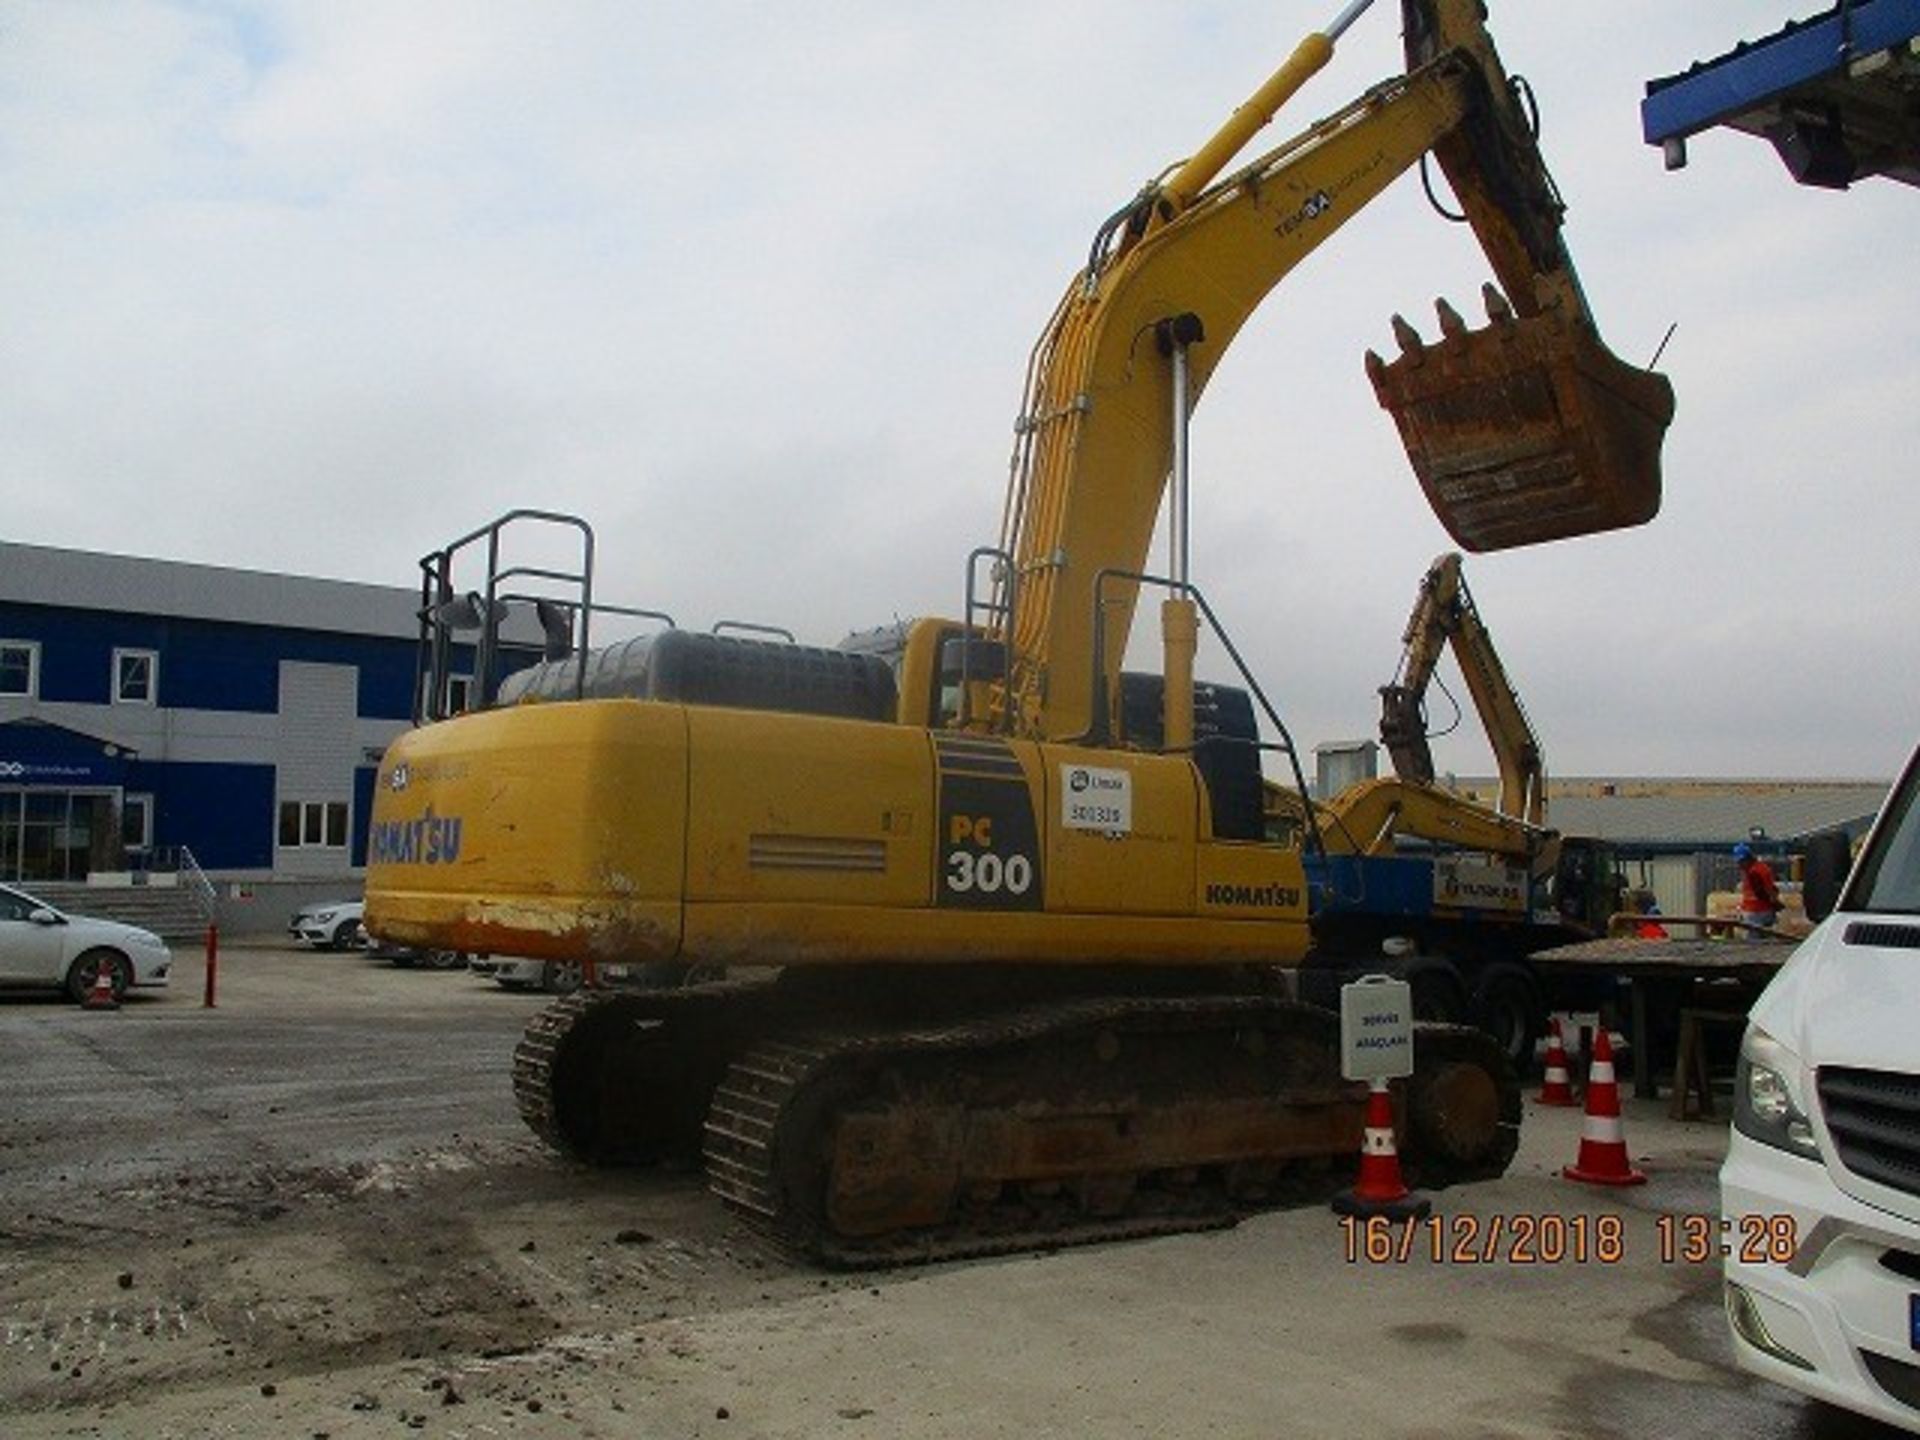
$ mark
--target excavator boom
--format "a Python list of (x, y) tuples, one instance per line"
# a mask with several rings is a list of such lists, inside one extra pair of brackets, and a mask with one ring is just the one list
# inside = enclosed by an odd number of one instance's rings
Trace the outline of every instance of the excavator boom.
[(1394, 681), (1382, 688), (1381, 737), (1400, 780), (1424, 785), (1434, 780), (1434, 763), (1426, 740), (1425, 697), (1442, 650), (1451, 648), (1495, 756), (1501, 784), (1499, 811), (1536, 828), (1546, 823), (1544, 763), (1541, 746), (1464, 580), (1461, 556), (1452, 552), (1436, 559), (1424, 577), (1404, 634), (1402, 659)]
[[(1645, 521), (1658, 505), (1658, 444), (1673, 405), (1666, 380), (1615, 360), (1599, 340), (1560, 238), (1560, 203), (1473, 0), (1405, 0), (1410, 69), (1219, 182), (1212, 180), (1232, 154), (1331, 53), (1334, 27), (1304, 41), (1287, 63), (1184, 167), (1145, 191), (1103, 227), (1088, 265), (1072, 282), (1034, 352), (1012, 465), (1001, 548), (1011, 559), (996, 596), (1011, 667), (995, 720), (1010, 732), (1060, 739), (1097, 730), (1096, 695), (1114, 696), (1136, 589), (1125, 577), (1142, 571), (1185, 412), (1176, 416), (1176, 385), (1190, 410), (1231, 342), (1269, 290), (1341, 225), (1430, 152), (1441, 161), (1504, 289), (1492, 328), (1475, 334), (1443, 307), (1441, 344), (1428, 347), (1396, 316), (1403, 356), (1368, 367), (1441, 521), (1470, 549), (1523, 544)], [(1095, 603), (1105, 606), (1101, 686), (1091, 664)], [(1165, 339), (1176, 325), (1187, 338), (1173, 348)]]

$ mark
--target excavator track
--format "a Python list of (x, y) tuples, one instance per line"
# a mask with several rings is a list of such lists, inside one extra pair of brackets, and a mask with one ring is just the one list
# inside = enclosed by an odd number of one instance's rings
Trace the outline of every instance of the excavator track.
[[(1328, 1013), (1274, 998), (1240, 996), (1075, 1000), (947, 1025), (889, 1030), (823, 1030), (765, 1038), (733, 1064), (716, 1092), (705, 1128), (710, 1186), (748, 1222), (786, 1250), (833, 1266), (873, 1266), (946, 1260), (1221, 1227), (1257, 1210), (1324, 1199), (1349, 1183), (1362, 1123), (1361, 1092), (1338, 1078), (1337, 1022)], [(1408, 1167), (1428, 1188), (1502, 1173), (1517, 1143), (1518, 1088), (1500, 1055), (1477, 1031), (1423, 1026), (1415, 1045), (1422, 1070), (1400, 1095)]]
[(529, 1127), (556, 1150), (587, 1163), (599, 1166), (699, 1160), (703, 1120), (712, 1092), (748, 1036), (771, 1020), (775, 987), (769, 982), (721, 982), (681, 988), (648, 990), (579, 990), (543, 1010), (528, 1025), (514, 1052), (513, 1081), (518, 1109)]
[[(556, 1149), (595, 1165), (705, 1162), (711, 1189), (752, 1228), (798, 1258), (845, 1268), (921, 1263), (1223, 1227), (1261, 1209), (1322, 1200), (1350, 1183), (1362, 1126), (1363, 1090), (1339, 1079), (1337, 1019), (1325, 1011), (1270, 995), (1087, 996), (965, 1006), (960, 1014), (847, 1010), (767, 983), (725, 983), (651, 992), (576, 992), (535, 1017), (515, 1053), (515, 1089), (524, 1119)], [(1431, 1188), (1502, 1174), (1517, 1144), (1520, 1095), (1509, 1066), (1485, 1035), (1457, 1026), (1416, 1028), (1416, 1076), (1395, 1086), (1403, 1161), (1412, 1183)]]

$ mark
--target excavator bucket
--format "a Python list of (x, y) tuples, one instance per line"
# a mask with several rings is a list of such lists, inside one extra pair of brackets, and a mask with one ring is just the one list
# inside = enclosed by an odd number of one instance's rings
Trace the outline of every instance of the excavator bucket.
[(1519, 318), (1490, 284), (1485, 291), (1490, 326), (1473, 332), (1444, 300), (1438, 302), (1442, 338), (1429, 345), (1398, 315), (1392, 322), (1403, 353), (1391, 364), (1369, 351), (1366, 364), (1381, 405), (1392, 414), (1426, 497), (1449, 534), (1469, 552), (1494, 551), (1645, 523), (1657, 513), (1661, 497), (1659, 450), (1674, 411), (1673, 389), (1664, 376), (1632, 366), (1613, 356), (1588, 323), (1549, 312)]

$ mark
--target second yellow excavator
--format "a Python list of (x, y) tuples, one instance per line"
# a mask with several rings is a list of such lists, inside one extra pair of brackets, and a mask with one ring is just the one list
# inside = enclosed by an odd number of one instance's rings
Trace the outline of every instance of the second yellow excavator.
[[(517, 1052), (515, 1086), (528, 1123), (563, 1150), (595, 1162), (699, 1155), (719, 1196), (782, 1243), (830, 1263), (887, 1263), (1228, 1223), (1246, 1210), (1323, 1190), (1360, 1143), (1361, 1094), (1340, 1079), (1334, 1019), (1275, 983), (1311, 946), (1307, 853), (1319, 840), (1266, 835), (1261, 754), (1277, 749), (1300, 774), (1278, 713), (1242, 665), (1244, 689), (1194, 683), (1201, 619), (1236, 666), (1239, 656), (1191, 578), (1186, 548), (1186, 424), (1208, 377), (1262, 297), (1396, 177), (1433, 154), (1471, 220), (1501, 287), (1490, 329), (1471, 334), (1445, 310), (1437, 344), (1403, 331), (1402, 355), (1369, 366), (1438, 514), (1470, 547), (1527, 543), (1645, 520), (1658, 504), (1658, 445), (1673, 404), (1666, 381), (1616, 361), (1599, 341), (1560, 238), (1561, 205), (1475, 0), (1404, 0), (1407, 68), (1246, 166), (1220, 174), (1367, 5), (1361, 0), (1312, 36), (1214, 138), (1103, 224), (1030, 361), (999, 545), (973, 552), (960, 619), (919, 621), (834, 649), (678, 631), (595, 650), (590, 531), (576, 571), (502, 566), (508, 528), (572, 518), (525, 511), (440, 548), (422, 561), (422, 721), (383, 758), (370, 839), (366, 924), (377, 936), (420, 945), (646, 968), (655, 990), (584, 990), (535, 1019)], [(1499, 1174), (1516, 1146), (1518, 1089), (1502, 1054), (1476, 1030), (1428, 1025), (1417, 1032), (1415, 1075), (1396, 1087), (1406, 1167), (1427, 1186)], [(499, 615), (515, 584), (543, 587), (549, 658), (507, 678)], [(1164, 675), (1143, 686), (1120, 669), (1141, 588), (1163, 591)], [(448, 714), (448, 681), (460, 614), (479, 620), (475, 712)], [(1167, 574), (1147, 573), (1147, 550), (1171, 478), (1173, 544)], [(454, 573), (485, 552), (484, 590), (462, 597)]]
[[(1421, 580), (1394, 678), (1381, 689), (1380, 733), (1395, 774), (1359, 781), (1326, 798), (1312, 815), (1321, 844), (1307, 859), (1317, 885), (1313, 948), (1300, 967), (1299, 994), (1322, 1005), (1338, 1005), (1338, 985), (1370, 972), (1407, 979), (1421, 1018), (1469, 1021), (1490, 1034), (1516, 1063), (1528, 1061), (1550, 1010), (1597, 1011), (1613, 992), (1611, 978), (1583, 971), (1540, 970), (1528, 960), (1537, 950), (1603, 935), (1623, 896), (1618, 863), (1609, 844), (1549, 829), (1543, 748), (1463, 576), (1461, 556), (1450, 553), (1436, 559)], [(1452, 653), (1495, 759), (1500, 787), (1491, 805), (1436, 784), (1426, 701), (1442, 654)], [(1298, 794), (1269, 784), (1268, 825), (1302, 834), (1309, 820)]]

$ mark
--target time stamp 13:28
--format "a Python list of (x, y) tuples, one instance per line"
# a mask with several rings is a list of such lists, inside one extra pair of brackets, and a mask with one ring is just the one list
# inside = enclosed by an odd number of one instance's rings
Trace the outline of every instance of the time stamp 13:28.
[(1696, 1212), (1661, 1213), (1650, 1217), (1651, 1236), (1632, 1237), (1625, 1217), (1616, 1214), (1496, 1213), (1433, 1215), (1410, 1219), (1343, 1216), (1340, 1221), (1344, 1261), (1350, 1264), (1405, 1264), (1419, 1262), (1462, 1265), (1621, 1264), (1642, 1244), (1649, 1243), (1660, 1264), (1704, 1264), (1736, 1255), (1743, 1264), (1789, 1264), (1798, 1249), (1797, 1221), (1789, 1214), (1720, 1215)]

